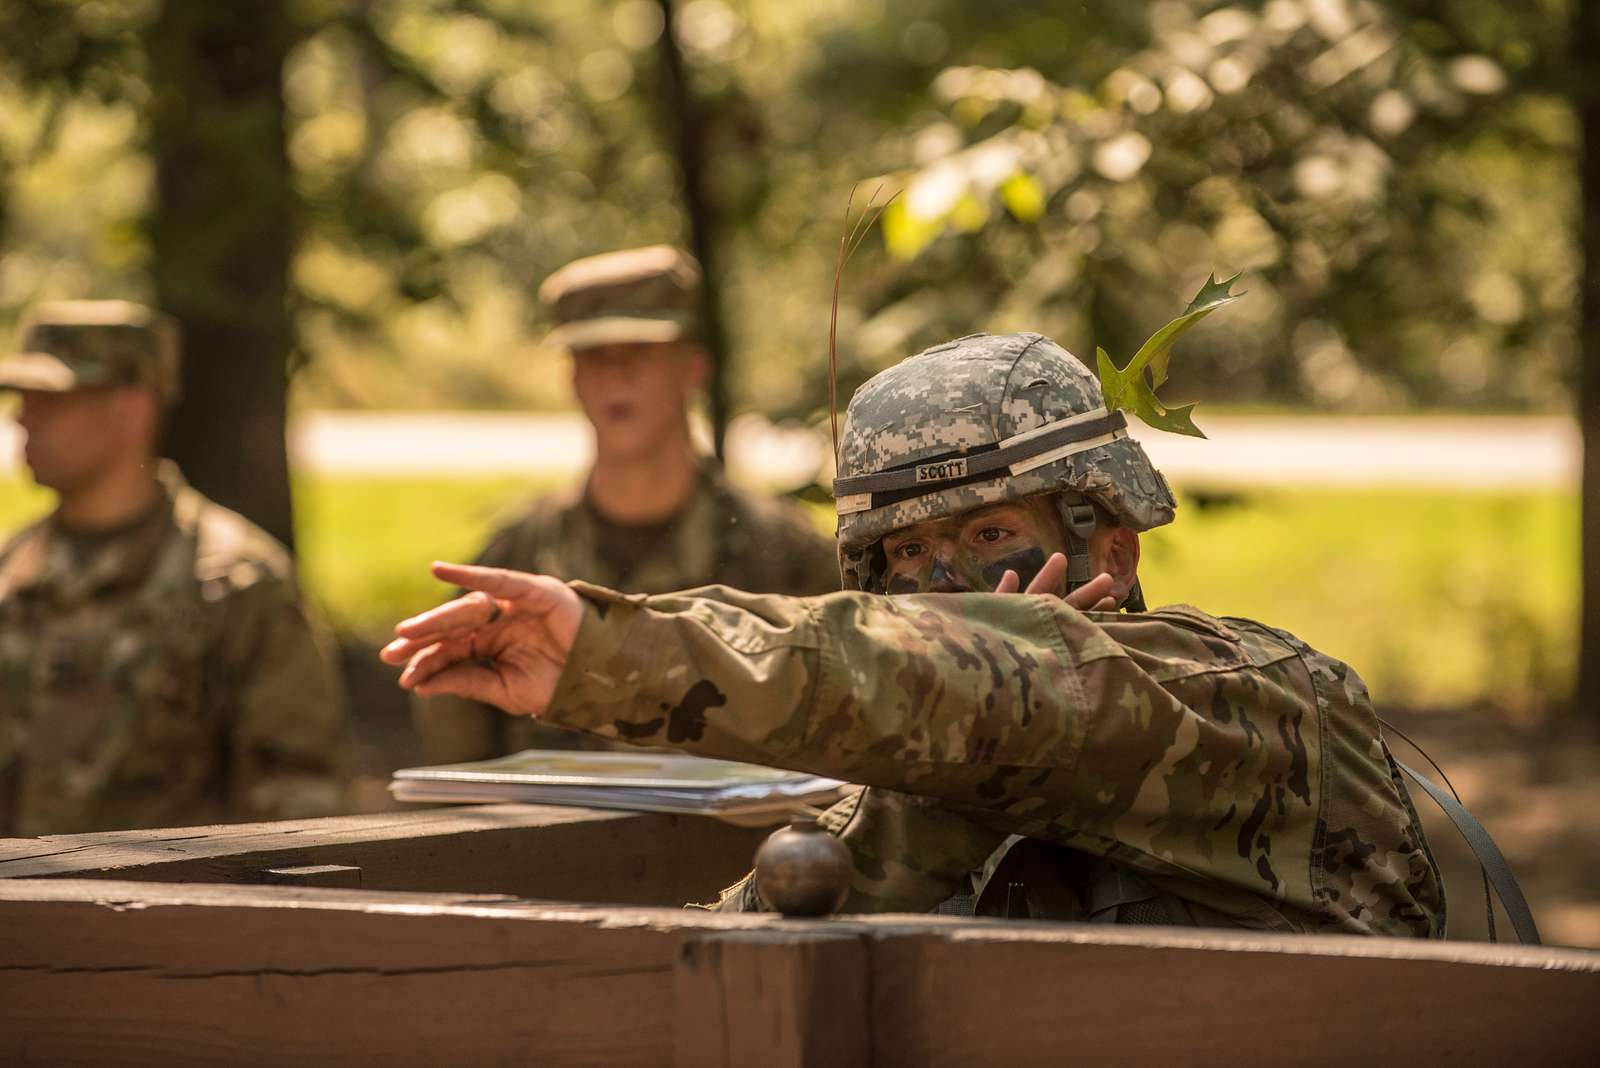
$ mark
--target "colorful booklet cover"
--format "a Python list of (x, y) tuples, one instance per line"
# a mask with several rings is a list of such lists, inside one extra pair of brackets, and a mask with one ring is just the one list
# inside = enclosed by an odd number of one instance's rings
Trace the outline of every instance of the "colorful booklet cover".
[(840, 797), (845, 785), (837, 780), (755, 765), (656, 751), (629, 752), (552, 750), (529, 750), (485, 761), (397, 770), (389, 787), (397, 801), (468, 803), (514, 802), (675, 813), (700, 813), (727, 817), (774, 816), (805, 806), (825, 806)]

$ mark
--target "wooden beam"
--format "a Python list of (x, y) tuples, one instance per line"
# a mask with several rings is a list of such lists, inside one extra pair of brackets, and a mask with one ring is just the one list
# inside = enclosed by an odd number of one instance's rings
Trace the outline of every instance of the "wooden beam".
[(1077, 1062), (1101, 1065), (1318, 1065), (1332, 1063), (1581, 1063), (1591, 1058), (1600, 1038), (1600, 953), (1583, 950), (1335, 936), (1280, 936), (1154, 928), (1106, 928), (1015, 922), (977, 926), (968, 921), (959, 932), (886, 932), (874, 944), (871, 974), (874, 1062), (940, 1066)]
[(238, 825), (97, 833), (0, 840), (0, 878), (119, 878), (169, 882), (261, 882), (267, 869), (331, 865), (361, 868), (361, 886), (376, 890), (473, 891), (570, 901), (676, 906), (688, 901), (709, 901), (745, 873), (767, 829), (739, 827), (710, 818), (526, 805), (487, 805), (435, 808), (412, 812)]
[(806, 921), (682, 910), (561, 906), (494, 897), (267, 886), (189, 885), (53, 879), (0, 881), (0, 1062), (156, 1064), (198, 1059), (281, 1064), (498, 1060), (542, 1063), (983, 1064), (1078, 1060), (1092, 1063), (1305, 1064), (1352, 1060), (1575, 1063), (1590, 1057), (1599, 1037), (1600, 953), (1569, 949), (1056, 924), (898, 916)]
[(841, 925), (839, 931), (786, 931), (780, 926), (751, 931), (713, 931), (687, 941), (680, 950), (674, 995), (675, 1063), (683, 1068), (718, 1068), (757, 1064), (770, 1068), (822, 1065), (851, 1068), (872, 1063), (868, 1023), (868, 947), (860, 932)]
[(520, 921), (516, 903), (398, 894), (375, 905), (365, 891), (267, 887), (199, 886), (49, 880), (55, 900), (18, 901), (14, 893), (29, 882), (0, 883), (6, 900), (0, 930), (0, 1062), (166, 1064), (202, 1061), (241, 1064), (333, 1065), (345, 1063), (659, 1063), (672, 1059), (671, 1005), (677, 936), (642, 924), (604, 925), (591, 916), (577, 922)]
[(164, 884), (55, 879), (0, 881), (0, 1062), (159, 1064), (198, 1060), (261, 1064), (533, 1062), (543, 1064), (865, 1064), (865, 947), (856, 928), (671, 910), (554, 906), (506, 898), (289, 887)]

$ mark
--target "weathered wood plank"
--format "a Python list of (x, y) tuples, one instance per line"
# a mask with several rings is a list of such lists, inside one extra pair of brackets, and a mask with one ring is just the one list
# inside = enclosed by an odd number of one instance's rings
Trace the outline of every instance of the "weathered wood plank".
[[(309, 1065), (351, 1062), (603, 1064), (864, 1064), (868, 1049), (864, 1029), (866, 951), (861, 933), (845, 925), (790, 925), (774, 917), (725, 917), (666, 910), (554, 906), (509, 898), (284, 887), (130, 883), (107, 880), (16, 880), (0, 884), (0, 1063), (171, 1064), (174, 1060)], [(716, 1035), (694, 1028), (696, 1006), (714, 1010)]]
[(1112, 1065), (1314, 1065), (1334, 1063), (1584, 1063), (1600, 1041), (1600, 952), (1346, 937), (1278, 938), (1139, 929), (1080, 936), (1069, 930), (1030, 932), (1019, 923), (1016, 931), (969, 929), (954, 935), (887, 933), (873, 943), (872, 1016), (875, 1062), (947, 1066), (1073, 1062)]
[(718, 931), (685, 941), (681, 949), (675, 991), (675, 1062), (680, 1068), (760, 1065), (764, 1068), (816, 1065), (850, 1068), (871, 1063), (868, 1021), (868, 947), (862, 932), (845, 929), (829, 933), (791, 932), (771, 927), (756, 931)]
[[(454, 907), (413, 894), (375, 908), (356, 891), (223, 887), (173, 905), (147, 895), (148, 884), (51, 882), (52, 886), (85, 888), (100, 900), (6, 901), (0, 925), (0, 1063), (161, 1064), (226, 1061), (238, 1064), (444, 1063), (657, 1064), (671, 1059), (670, 1015), (677, 937), (647, 926), (521, 919), (514, 908)], [(238, 890), (280, 897), (229, 899)], [(329, 893), (357, 899), (329, 908)]]
[(0, 879), (109, 877), (168, 882), (259, 882), (267, 869), (335, 865), (362, 868), (361, 885), (369, 889), (476, 891), (561, 900), (668, 906), (711, 899), (745, 872), (767, 829), (740, 827), (704, 817), (523, 805), (458, 806), (414, 812), (208, 827), (129, 831), (0, 840)]
[(1600, 1002), (1600, 952), (1548, 948), (901, 917), (806, 921), (664, 909), (550, 905), (502, 897), (266, 886), (170, 884), (55, 879), (0, 881), (0, 1063), (164, 1063), (199, 1060), (263, 1063), (534, 1061), (539, 1063), (970, 1064), (1059, 1062), (1215, 1064), (1440, 1061), (1566, 1063), (1584, 1060), (1600, 1037), (1592, 1007)]

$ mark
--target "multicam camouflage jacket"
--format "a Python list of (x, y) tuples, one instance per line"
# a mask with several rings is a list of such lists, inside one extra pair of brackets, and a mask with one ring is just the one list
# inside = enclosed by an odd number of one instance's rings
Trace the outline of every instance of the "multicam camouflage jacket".
[(865, 784), (870, 788), (824, 822), (850, 846), (857, 871), (848, 910), (921, 911), (954, 894), (1014, 835), (1110, 860), (1187, 904), (1198, 920), (1262, 929), (1439, 937), (1445, 924), (1442, 884), (1363, 687), (1355, 673), (1278, 629), (1179, 607), (1138, 614), (1082, 613), (1052, 598), (980, 594), (889, 597), (852, 593), (807, 599), (754, 596), (720, 588), (646, 599), (574, 583), (589, 606), (546, 720), (611, 738), (796, 769)]
[(50, 517), (22, 531), (0, 550), (0, 835), (16, 836), (325, 814), (338, 808), (342, 787), (336, 773), (345, 730), (342, 697), (332, 665), (300, 605), (286, 552), (267, 534), (185, 485), (174, 465), (161, 465), (162, 501), (134, 526), (115, 534), (77, 542)]
[[(582, 485), (538, 499), (525, 514), (493, 535), (476, 562), (483, 565), (527, 571), (645, 593), (662, 593), (716, 584), (757, 592), (802, 596), (838, 590), (840, 569), (832, 542), (816, 531), (797, 507), (732, 487), (712, 465), (702, 467), (695, 491), (664, 539), (641, 557), (624, 561), (609, 557), (593, 510), (584, 502)], [(440, 763), (484, 759), (532, 747), (563, 747), (582, 744), (571, 731), (553, 730), (524, 718), (511, 718), (486, 705), (446, 696), (414, 701), (414, 720), (427, 762)]]

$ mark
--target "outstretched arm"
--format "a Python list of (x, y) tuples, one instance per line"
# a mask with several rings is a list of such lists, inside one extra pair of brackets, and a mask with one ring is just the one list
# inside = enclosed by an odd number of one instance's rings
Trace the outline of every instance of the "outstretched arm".
[[(574, 589), (552, 578), (496, 568), (435, 562), (431, 569), (435, 577), (471, 592), (396, 625), (396, 638), (381, 651), (382, 660), (394, 666), (406, 665), (399, 683), (421, 696), (451, 695), (493, 704), (513, 714), (543, 715), (577, 637), (584, 603)], [(1061, 600), (1082, 611), (1113, 609), (1110, 576), (1102, 574)], [(1027, 589), (1027, 594), (1044, 594), (1058, 587), (1067, 567), (1064, 555), (1054, 554)], [(1007, 570), (995, 592), (1016, 593), (1019, 581), (1015, 572)]]
[[(478, 592), (402, 624), (384, 659), (408, 665), (402, 682), (425, 692), (455, 692), (606, 737), (795, 769), (940, 799), (986, 827), (1106, 854), (1147, 874), (1230, 884), (1250, 897), (1204, 897), (1209, 906), (1240, 916), (1267, 908), (1352, 930), (1425, 931), (1429, 864), (1415, 842), (1403, 796), (1385, 764), (1364, 693), (1350, 670), (1267, 628), (1179, 609), (1133, 615), (1085, 613), (1054, 597), (969, 594), (890, 597), (853, 593), (798, 599), (711, 588), (690, 595), (636, 596), (515, 573), (440, 565), (438, 577)], [(1328, 782), (1340, 783), (1341, 808), (1327, 809)]]

